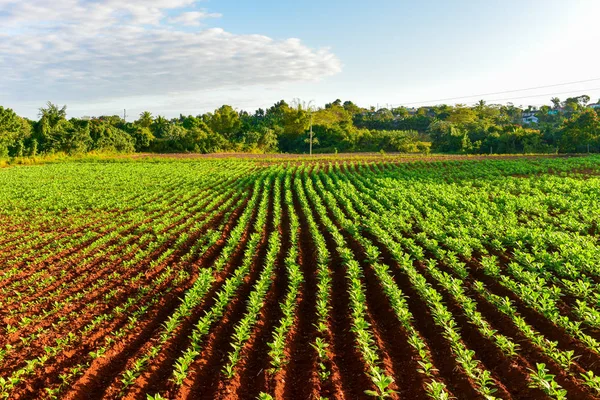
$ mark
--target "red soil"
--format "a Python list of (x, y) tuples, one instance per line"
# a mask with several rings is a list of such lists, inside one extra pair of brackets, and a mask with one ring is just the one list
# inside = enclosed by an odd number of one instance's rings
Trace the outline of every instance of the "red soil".
[[(131, 234), (126, 240), (112, 240), (83, 257), (83, 252), (95, 239), (67, 249), (53, 249), (51, 240), (64, 240), (90, 229), (102, 233), (101, 222), (91, 219), (79, 228), (34, 227), (54, 234), (26, 250), (42, 249), (49, 259), (38, 263), (33, 255), (14, 263), (23, 268), (18, 274), (0, 283), (0, 288), (16, 288), (33, 273), (41, 272), (40, 277), (56, 277), (56, 281), (32, 290), (24, 287), (21, 300), (16, 293), (0, 295), (1, 315), (12, 325), (20, 323), (19, 318), (40, 316), (56, 302), (81, 292), (80, 299), (64, 305), (58, 313), (20, 328), (16, 333), (0, 336), (0, 351), (6, 343), (15, 346), (0, 357), (0, 375), (7, 378), (30, 360), (44, 355), (46, 349), (70, 331), (77, 332), (99, 315), (110, 314), (140, 292), (140, 299), (129, 311), (151, 304), (134, 326), (109, 345), (103, 357), (92, 359), (90, 353), (105, 345), (105, 338), (127, 325), (130, 311), (116, 315), (81, 337), (21, 380), (11, 392), (10, 399), (37, 399), (47, 397), (46, 389), (59, 389), (62, 376), (79, 364), (85, 367), (57, 395), (63, 399), (145, 399), (147, 393), (160, 393), (170, 399), (255, 399), (263, 391), (279, 399), (365, 399), (364, 389), (374, 389), (353, 332), (346, 270), (332, 237), (315, 211), (312, 215), (331, 255), (328, 267), (332, 275), (331, 311), (327, 334), (330, 377), (322, 382), (318, 377), (317, 354), (312, 345), (321, 334), (317, 329), (317, 253), (296, 193), (293, 207), (301, 222), (298, 234), (299, 264), (305, 279), (299, 290), (294, 324), (288, 335), (285, 349), (289, 362), (278, 373), (270, 373), (269, 344), (282, 313), (280, 305), (286, 294), (288, 281), (284, 261), (290, 247), (289, 217), (284, 204), (280, 232), (282, 239), (271, 284), (257, 322), (232, 379), (227, 379), (222, 370), (227, 363), (235, 326), (245, 315), (248, 297), (264, 266), (268, 236), (272, 230), (272, 198), (268, 205), (266, 225), (258, 228), (262, 235), (248, 275), (221, 317), (213, 323), (182, 387), (171, 381), (175, 361), (190, 344), (190, 335), (199, 319), (215, 304), (214, 296), (241, 263), (252, 230), (247, 227), (222, 271), (214, 273), (214, 281), (200, 305), (184, 318), (130, 388), (124, 388), (120, 376), (159, 341), (165, 324), (202, 271), (215, 263), (247, 204), (251, 189), (230, 200), (237, 206), (221, 212), (205, 209), (210, 196), (184, 200), (175, 198), (169, 201), (171, 207), (186, 203), (151, 241), (162, 233), (170, 236), (136, 265), (125, 268), (123, 263), (134, 258), (136, 250), (127, 250), (127, 245), (139, 241), (138, 223), (119, 227), (122, 235)], [(600, 355), (594, 352), (480, 270), (478, 253), (468, 264), (470, 275), (463, 283), (467, 294), (476, 302), (478, 310), (493, 328), (519, 345), (518, 355), (506, 357), (493, 341), (483, 336), (465, 315), (462, 308), (419, 261), (413, 264), (439, 294), (452, 315), (466, 347), (475, 351), (475, 357), (490, 373), (502, 399), (548, 399), (541, 390), (530, 387), (529, 370), (543, 362), (572, 399), (597, 399), (578, 377), (588, 369), (600, 376)], [(426, 399), (427, 378), (418, 372), (420, 356), (408, 343), (407, 333), (396, 317), (362, 246), (332, 218), (362, 267), (368, 322), (385, 372), (394, 377), (394, 399)], [(381, 262), (389, 265), (392, 278), (405, 295), (415, 328), (432, 357), (436, 379), (445, 383), (452, 396), (461, 399), (480, 399), (472, 381), (454, 357), (450, 343), (434, 320), (426, 301), (420, 297), (401, 265), (396, 262), (384, 244), (368, 233), (361, 231), (381, 252)], [(522, 334), (514, 322), (472, 289), (474, 280), (481, 280), (492, 293), (512, 299), (516, 311), (539, 333), (556, 342), (561, 350), (573, 350), (578, 357), (567, 372)], [(453, 161), (464, 157), (384, 157), (375, 154), (367, 157), (370, 172), (381, 175), (396, 163), (428, 160)], [(0, 240), (0, 263), (17, 255), (19, 235)], [(256, 165), (281, 162), (302, 163), (320, 159), (285, 155), (279, 160), (257, 156)], [(221, 233), (219, 239), (202, 254), (196, 252), (209, 230)], [(561, 313), (577, 320), (571, 309), (575, 300), (567, 296), (558, 303)], [(117, 271), (120, 278), (107, 281), (96, 290), (86, 292), (86, 288)], [(159, 221), (170, 207), (149, 213), (146, 222)], [(211, 214), (205, 228), (190, 232), (195, 222)], [(26, 302), (32, 306), (10, 318), (7, 313)], [(158, 286), (156, 278), (169, 267), (174, 273)], [(142, 278), (132, 285), (123, 285), (123, 281), (142, 273)], [(182, 232), (191, 234), (174, 250), (174, 244)], [(343, 162), (350, 154), (330, 158), (332, 164)], [(158, 264), (152, 261), (173, 249), (173, 253)], [(384, 160), (393, 162), (382, 167), (373, 163)], [(597, 225), (591, 225), (589, 235), (597, 234)], [(25, 336), (33, 337), (31, 344), (21, 343)], [(441, 270), (453, 274), (449, 267), (439, 263)], [(504, 263), (509, 261), (509, 253), (500, 255)], [(258, 210), (253, 210), (250, 224), (254, 223)], [(597, 338), (600, 332), (585, 330)], [(5, 231), (23, 229), (16, 225)], [(474, 161), (489, 157), (468, 157)]]

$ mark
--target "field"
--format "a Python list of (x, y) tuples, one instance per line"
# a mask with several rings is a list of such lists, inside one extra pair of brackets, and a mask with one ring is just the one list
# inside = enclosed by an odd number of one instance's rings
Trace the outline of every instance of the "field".
[(406, 159), (373, 155), (362, 159), (322, 158), (251, 159), (213, 158), (85, 160), (0, 168), (0, 399), (353, 399), (374, 398), (413, 399), (600, 399), (600, 156), (561, 158)]

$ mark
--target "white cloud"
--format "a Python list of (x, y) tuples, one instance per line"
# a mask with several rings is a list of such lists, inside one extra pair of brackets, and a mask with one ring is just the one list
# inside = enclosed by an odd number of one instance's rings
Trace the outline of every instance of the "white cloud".
[(177, 16), (172, 18), (169, 18), (169, 22), (173, 24), (179, 24), (185, 26), (200, 26), (202, 20), (209, 18), (218, 18), (222, 16), (221, 14), (217, 13), (208, 13), (204, 11), (193, 11), (189, 12), (184, 12)]
[(313, 81), (338, 73), (341, 68), (340, 62), (329, 49), (311, 49), (297, 39), (277, 40), (261, 35), (238, 35), (216, 28), (198, 30), (189, 28), (208, 18), (218, 18), (219, 14), (194, 10), (195, 0), (36, 0), (0, 0), (0, 85), (3, 101), (43, 101), (59, 97), (65, 101), (83, 101), (107, 99), (129, 96), (153, 96), (174, 93), (196, 93), (200, 91), (227, 88), (240, 88), (258, 85), (272, 85), (303, 81)]

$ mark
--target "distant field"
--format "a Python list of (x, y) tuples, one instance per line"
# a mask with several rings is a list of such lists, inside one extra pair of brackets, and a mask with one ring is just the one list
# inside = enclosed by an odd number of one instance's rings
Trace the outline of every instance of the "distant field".
[(413, 157), (371, 154), (359, 156), (271, 157), (182, 157), (147, 155), (134, 159), (70, 161), (0, 169), (0, 398), (13, 399), (271, 399), (360, 399), (365, 398), (434, 399), (599, 399), (600, 395), (600, 157), (471, 157), (449, 156)]
[(401, 162), (424, 161), (465, 160), (504, 159), (545, 158), (566, 158), (582, 156), (581, 154), (505, 154), (475, 155), (449, 154), (436, 153), (432, 154), (388, 153), (370, 153), (328, 153), (308, 155), (309, 154), (298, 154), (276, 153), (272, 154), (234, 153), (211, 153), (207, 154), (193, 153), (139, 153), (123, 156), (124, 158), (139, 159), (229, 159), (266, 160), (275, 162), (279, 161), (294, 160), (328, 160), (347, 161), (351, 160), (364, 161), (376, 161)]

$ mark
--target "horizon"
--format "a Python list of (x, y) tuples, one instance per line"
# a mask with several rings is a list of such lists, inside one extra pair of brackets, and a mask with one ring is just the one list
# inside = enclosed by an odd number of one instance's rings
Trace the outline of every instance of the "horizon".
[[(186, 114), (182, 113), (172, 115), (156, 114), (148, 110), (144, 110), (137, 114), (130, 114), (125, 108), (122, 113), (108, 114), (85, 114), (74, 116), (69, 114), (69, 109), (68, 104), (55, 104), (49, 101), (38, 108), (38, 113), (34, 118), (23, 115), (20, 116), (36, 122), (40, 117), (39, 110), (49, 104), (53, 104), (57, 106), (66, 108), (67, 118), (86, 119), (88, 118), (93, 119), (116, 116), (121, 118), (128, 122), (134, 122), (140, 118), (141, 114), (147, 112), (151, 112), (153, 119), (160, 116), (169, 119), (176, 119), (182, 116), (190, 116), (199, 117), (205, 114), (215, 112), (222, 106), (231, 106), (237, 113), (247, 112), (251, 115), (255, 114), (259, 109), (265, 110), (277, 104), (278, 102), (251, 110), (238, 108), (233, 104), (223, 104), (217, 107), (213, 110), (208, 110), (197, 113), (190, 113)], [(364, 106), (348, 100), (362, 109), (368, 110), (372, 108), (374, 112), (386, 109), (392, 111), (398, 108), (404, 108), (408, 110), (417, 110), (421, 108), (432, 108), (447, 105), (454, 107), (464, 106), (465, 107), (474, 108), (478, 102), (463, 103), (459, 102), (449, 103), (425, 104), (410, 106), (386, 104), (378, 104), (375, 106)], [(512, 105), (525, 111), (530, 107), (537, 111), (544, 106), (553, 107), (552, 101), (549, 101), (534, 105), (532, 104), (526, 106), (515, 104), (511, 102), (501, 103), (485, 103), (486, 106), (497, 106)], [(334, 99), (321, 105), (312, 104), (316, 110), (325, 109), (327, 104), (340, 100), (344, 103), (348, 99)], [(302, 99), (291, 99), (293, 100), (279, 99), (293, 106), (295, 102)], [(596, 100), (590, 97), (589, 106), (595, 104), (600, 104), (600, 99)], [(561, 99), (563, 102), (567, 97)], [(10, 106), (4, 108), (12, 109)], [(572, 98), (578, 96), (568, 96)], [(123, 117), (125, 111), (126, 118)], [(582, 92), (581, 96), (586, 95)]]
[(425, 5), (385, 0), (375, 7), (358, 1), (297, 4), (281, 4), (273, 2), (175, 0), (170, 2), (137, 0), (122, 4), (112, 0), (30, 0), (26, 1), (0, 0), (0, 77), (0, 104), (32, 120), (47, 101), (68, 106), (69, 117), (122, 115), (125, 108), (131, 121), (144, 110), (170, 118), (180, 115), (199, 115), (227, 104), (239, 110), (254, 111), (283, 99), (289, 103), (296, 98), (321, 106), (337, 99), (350, 100), (361, 107), (417, 107), (441, 104), (473, 104), (482, 99), (489, 104), (512, 104), (523, 107), (550, 104), (550, 98), (589, 95), (593, 104), (600, 98), (600, 79), (592, 73), (600, 58), (594, 48), (600, 37), (593, 29), (594, 17), (600, 13), (600, 4), (587, 0), (569, 2), (534, 0), (525, 5), (515, 0), (482, 5), (468, 0), (449, 5), (439, 1)]

